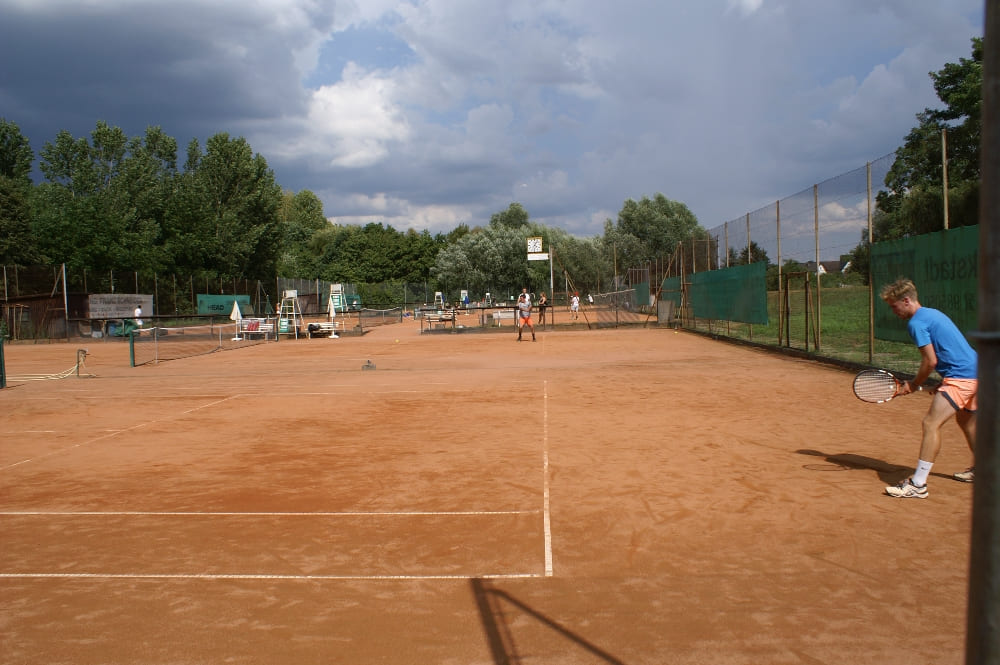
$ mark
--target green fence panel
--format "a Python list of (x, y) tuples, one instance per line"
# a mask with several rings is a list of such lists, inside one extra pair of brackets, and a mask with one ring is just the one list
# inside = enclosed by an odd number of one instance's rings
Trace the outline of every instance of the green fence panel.
[(682, 299), (682, 285), (680, 277), (669, 277), (664, 279), (661, 285), (661, 289), (660, 300), (667, 301), (673, 302), (675, 310), (680, 307)]
[(638, 306), (644, 307), (651, 304), (650, 301), (650, 294), (649, 281), (645, 282), (641, 282), (634, 285), (634, 303)]
[(232, 312), (234, 298), (239, 304), (242, 315), (254, 316), (250, 295), (227, 295), (197, 294), (197, 313), (200, 315), (210, 314), (217, 315), (224, 315), (228, 316)]
[(906, 342), (912, 342), (906, 330), (906, 322), (896, 317), (878, 295), (883, 286), (902, 277), (910, 278), (916, 285), (920, 304), (945, 312), (966, 335), (976, 329), (978, 312), (977, 304), (978, 252), (979, 226), (967, 226), (919, 236), (872, 244), (871, 253), (872, 282), (876, 298), (874, 323), (875, 337), (879, 339)]
[[(759, 262), (689, 275), (689, 295), (694, 317), (766, 325), (768, 321), (766, 279), (767, 263)], [(674, 301), (675, 308), (681, 306), (681, 277), (672, 277), (663, 280), (661, 299)]]

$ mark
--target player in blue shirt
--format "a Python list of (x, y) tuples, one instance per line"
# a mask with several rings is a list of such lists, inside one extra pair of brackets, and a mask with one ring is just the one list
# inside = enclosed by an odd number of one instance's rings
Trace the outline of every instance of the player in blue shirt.
[[(921, 364), (913, 381), (904, 383), (899, 394), (907, 394), (916, 390), (935, 370), (942, 378), (941, 386), (934, 393), (927, 413), (922, 422), (923, 435), (917, 467), (913, 475), (896, 486), (886, 487), (886, 494), (901, 498), (924, 498), (928, 497), (927, 478), (941, 447), (940, 431), (944, 423), (953, 415), (964, 434), (970, 449), (974, 451), (976, 431), (977, 389), (977, 354), (951, 319), (940, 311), (919, 305), (915, 284), (909, 279), (901, 279), (882, 288), (880, 295), (898, 317), (908, 321), (908, 332), (921, 353)], [(956, 480), (972, 483), (974, 476), (974, 466), (953, 475)]]

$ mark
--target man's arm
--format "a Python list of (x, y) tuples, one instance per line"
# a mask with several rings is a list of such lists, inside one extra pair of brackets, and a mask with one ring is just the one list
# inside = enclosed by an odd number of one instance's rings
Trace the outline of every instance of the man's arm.
[(936, 354), (932, 344), (927, 344), (919, 348), (921, 355), (921, 363), (917, 373), (912, 382), (905, 383), (901, 394), (907, 394), (914, 391), (926, 381), (936, 366), (937, 362)]

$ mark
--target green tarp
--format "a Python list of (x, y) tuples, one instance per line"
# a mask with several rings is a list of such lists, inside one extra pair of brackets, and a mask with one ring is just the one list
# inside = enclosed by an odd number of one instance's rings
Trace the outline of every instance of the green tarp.
[[(690, 303), (694, 317), (765, 325), (768, 323), (766, 277), (767, 265), (763, 261), (750, 264), (688, 275)], [(675, 308), (681, 307), (681, 277), (673, 277), (665, 279), (662, 285), (661, 300), (673, 300)]]
[(229, 295), (197, 294), (197, 313), (200, 315), (208, 314), (229, 316), (232, 312), (234, 299), (238, 302), (242, 315), (247, 316), (252, 316), (253, 312), (249, 295)]
[(968, 226), (909, 238), (872, 244), (871, 252), (872, 283), (875, 293), (875, 308), (874, 326), (876, 339), (911, 342), (905, 322), (895, 316), (879, 296), (881, 288), (901, 277), (909, 278), (916, 284), (920, 305), (940, 310), (949, 316), (966, 335), (976, 329), (978, 313), (977, 305), (978, 255), (979, 226)]

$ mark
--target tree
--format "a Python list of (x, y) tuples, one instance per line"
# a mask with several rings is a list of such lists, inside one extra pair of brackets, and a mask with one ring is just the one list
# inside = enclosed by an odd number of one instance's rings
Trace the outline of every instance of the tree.
[(473, 294), (490, 293), (498, 295), (508, 292), (520, 291), (521, 287), (529, 285), (531, 276), (529, 269), (526, 252), (527, 227), (516, 228), (503, 224), (491, 224), (487, 227), (476, 229), (440, 251), (431, 272), (444, 290), (470, 289)]
[(167, 231), (173, 254), (192, 264), (224, 276), (240, 276), (260, 279), (274, 276), (280, 249), (282, 231), (278, 212), (282, 199), (282, 192), (263, 156), (254, 153), (243, 137), (232, 139), (225, 132), (209, 137), (203, 154), (196, 140), (188, 145), (187, 160), (179, 181), (182, 195), (173, 199)]
[[(619, 269), (645, 265), (660, 258), (673, 255), (681, 244), (696, 238), (703, 239), (708, 237), (686, 205), (669, 199), (658, 193), (652, 199), (644, 197), (638, 201), (631, 199), (626, 200), (616, 222), (606, 221), (603, 241), (604, 259), (607, 265), (615, 266)], [(685, 262), (691, 264), (696, 258), (689, 252), (685, 252)]]
[(314, 193), (308, 190), (303, 190), (297, 193), (284, 192), (278, 213), (282, 231), (282, 246), (278, 266), (278, 275), (293, 277), (319, 276), (319, 269), (309, 248), (309, 244), (314, 234), (327, 227), (329, 223), (324, 215), (322, 203)]
[(24, 265), (37, 262), (40, 258), (31, 229), (29, 207), (26, 188), (13, 178), (0, 175), (0, 264), (13, 264)]
[(6, 177), (18, 184), (30, 185), (30, 176), (34, 155), (27, 138), (23, 136), (18, 126), (14, 123), (0, 117), (0, 177)]
[(529, 224), (529, 216), (527, 212), (520, 203), (514, 202), (505, 210), (492, 215), (489, 224), (492, 227), (499, 226), (511, 229), (517, 229)]
[(738, 253), (734, 247), (729, 247), (729, 265), (731, 266), (762, 262), (770, 264), (770, 260), (767, 254), (755, 241), (751, 241), (748, 247), (743, 247)]
[[(591, 238), (575, 238), (559, 229), (549, 229), (551, 247), (555, 249), (556, 255), (554, 270), (556, 277), (555, 290), (580, 290), (584, 292), (598, 292), (602, 290), (602, 285), (611, 284), (614, 271), (613, 258), (617, 250), (612, 239), (612, 247), (607, 245), (610, 236)], [(606, 220), (606, 225), (611, 225), (610, 220)]]
[(977, 37), (972, 40), (972, 58), (946, 64), (940, 71), (930, 73), (938, 97), (945, 104), (943, 109), (927, 109), (916, 115), (919, 123), (907, 136), (903, 146), (896, 151), (896, 158), (885, 180), (888, 190), (879, 192), (876, 200), (877, 208), (882, 214), (872, 228), (875, 241), (931, 232), (943, 229), (944, 211), (942, 148), (942, 130), (946, 130), (948, 154), (949, 206), (949, 227), (978, 224), (979, 176), (981, 121), (983, 40)]
[(17, 125), (0, 117), (0, 264), (22, 264), (31, 263), (39, 259), (39, 253), (30, 226), (30, 210), (29, 197), (31, 185), (30, 174), (34, 155), (29, 142), (21, 133)]
[(169, 262), (164, 249), (162, 228), (176, 173), (176, 142), (157, 127), (149, 127), (143, 137), (128, 138), (124, 132), (101, 121), (88, 138), (75, 139), (67, 131), (60, 131), (54, 142), (44, 144), (39, 167), (48, 180), (32, 192), (32, 225), (48, 259), (91, 270), (157, 270)]

